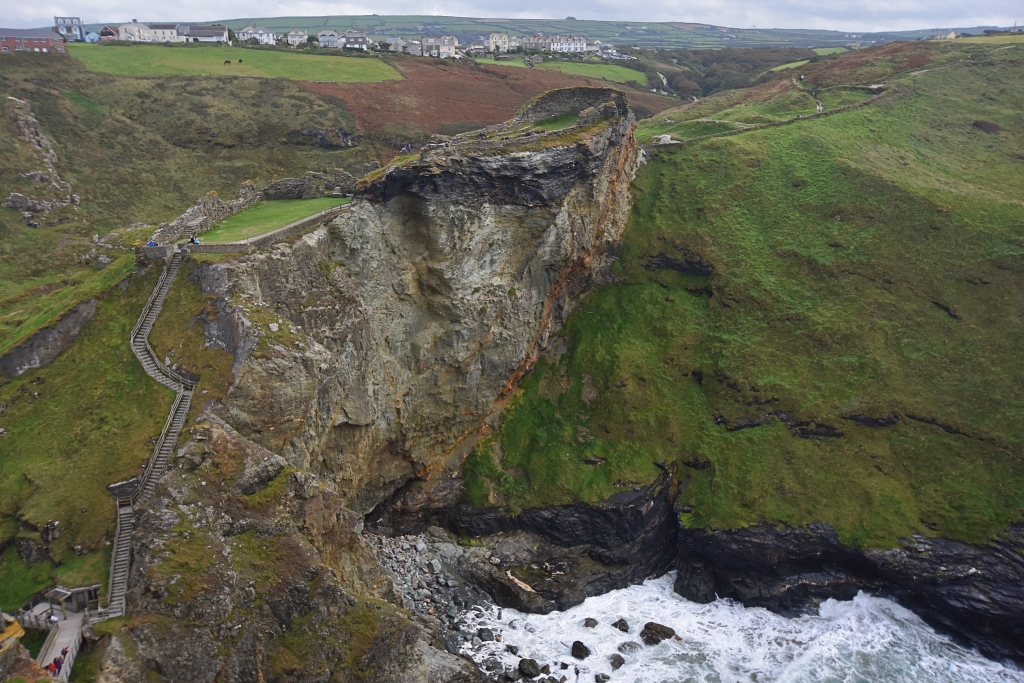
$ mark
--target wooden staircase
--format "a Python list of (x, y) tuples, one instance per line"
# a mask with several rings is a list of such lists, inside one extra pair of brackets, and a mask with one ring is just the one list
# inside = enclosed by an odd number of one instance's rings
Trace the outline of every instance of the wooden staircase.
[(160, 361), (148, 342), (148, 336), (161, 311), (167, 295), (181, 268), (183, 255), (176, 251), (166, 265), (155, 288), (132, 331), (130, 339), (131, 349), (149, 376), (164, 386), (176, 392), (176, 396), (160, 436), (134, 494), (117, 499), (117, 522), (112, 551), (106, 606), (96, 616), (101, 619), (125, 615), (125, 596), (130, 568), (134, 505), (151, 497), (155, 490), (156, 483), (166, 470), (186, 421), (197, 380), (179, 374)]

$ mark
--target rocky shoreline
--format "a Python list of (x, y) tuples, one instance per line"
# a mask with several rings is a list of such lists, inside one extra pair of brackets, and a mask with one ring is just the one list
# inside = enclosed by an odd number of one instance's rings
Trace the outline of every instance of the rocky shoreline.
[[(675, 592), (701, 605), (723, 597), (789, 617), (813, 614), (826, 599), (850, 600), (859, 592), (896, 599), (939, 631), (993, 659), (1024, 663), (1024, 525), (1011, 525), (999, 540), (982, 546), (914, 535), (890, 550), (846, 548), (830, 526), (820, 523), (799, 529), (762, 524), (734, 531), (683, 528), (663, 482), (598, 505), (579, 504), (527, 510), (510, 517), (498, 508), (472, 509), (463, 504), (458, 480), (446, 479), (439, 483), (419, 482), (403, 491), (367, 519), (379, 532), (414, 534), (410, 538), (440, 541), (443, 567), (479, 596), (490, 596), (497, 606), (542, 614), (580, 604), (584, 599), (677, 570)], [(473, 636), (458, 629), (458, 615), (447, 615), (449, 629), (463, 646)], [(455, 533), (480, 545), (469, 548), (457, 546)], [(475, 601), (463, 598), (462, 609), (471, 609)], [(441, 551), (429, 545), (426, 553), (440, 556)]]
[[(465, 570), (480, 562), (497, 566), (501, 561), (499, 554), (485, 547), (462, 547), (443, 529), (432, 527), (424, 533), (392, 536), (364, 533), (364, 539), (394, 583), (403, 607), (438, 631), (447, 651), (477, 664), (486, 678), (500, 683), (535, 679), (541, 683), (565, 683), (569, 680), (589, 680), (588, 673), (599, 683), (609, 681), (608, 674), (591, 672), (592, 666), (581, 664), (591, 656), (591, 649), (582, 641), (574, 641), (570, 656), (554, 661), (539, 661), (525, 655), (520, 657), (519, 648), (510, 643), (502, 644), (502, 631), (495, 629), (494, 624), (503, 620), (503, 608), (488, 594), (475, 585), (472, 571)], [(679, 639), (671, 628), (654, 622), (646, 623), (636, 636), (627, 635), (638, 630), (620, 618), (610, 625), (622, 633), (624, 639), (617, 653), (608, 658), (607, 665), (616, 670), (645, 646), (653, 646), (669, 638)], [(588, 628), (598, 627), (598, 620), (588, 617), (583, 625)], [(521, 627), (516, 619), (507, 624), (514, 631)]]

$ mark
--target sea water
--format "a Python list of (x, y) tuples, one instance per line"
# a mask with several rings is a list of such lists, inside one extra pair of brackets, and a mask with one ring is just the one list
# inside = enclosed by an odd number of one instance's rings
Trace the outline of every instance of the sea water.
[[(826, 600), (815, 615), (787, 619), (760, 608), (748, 608), (724, 598), (703, 606), (686, 600), (673, 592), (674, 573), (594, 598), (563, 612), (535, 615), (494, 607), (466, 612), (467, 629), (491, 628), (500, 640), (464, 648), (480, 666), (515, 668), (522, 657), (534, 658), (540, 666), (549, 665), (555, 679), (565, 676), (567, 683), (594, 683), (596, 673), (607, 673), (614, 683), (709, 683), (822, 682), (862, 683), (1024, 682), (1024, 672), (1011, 665), (994, 662), (936, 632), (915, 615), (891, 600), (860, 594), (851, 601)], [(649, 620), (673, 628), (678, 637), (622, 655), (627, 663), (613, 671), (609, 659), (625, 641), (641, 644), (639, 632)], [(571, 644), (578, 639), (592, 651), (583, 661), (571, 657)], [(621, 617), (629, 623), (629, 633), (624, 633), (611, 625)], [(587, 617), (600, 622), (594, 629), (582, 625)], [(517, 656), (507, 651), (507, 645), (519, 647)]]

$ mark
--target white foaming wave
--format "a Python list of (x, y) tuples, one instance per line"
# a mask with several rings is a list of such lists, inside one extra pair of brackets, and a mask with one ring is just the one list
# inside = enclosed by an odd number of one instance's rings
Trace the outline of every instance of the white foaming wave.
[[(591, 683), (596, 673), (608, 673), (614, 683), (897, 683), (935, 682), (1024, 683), (1024, 674), (1020, 670), (994, 662), (935, 633), (920, 618), (892, 601), (861, 594), (850, 601), (827, 600), (816, 615), (789, 619), (760, 608), (748, 608), (727, 599), (704, 605), (690, 602), (673, 592), (674, 572), (660, 578), (590, 599), (570, 610), (543, 615), (524, 614), (510, 609), (466, 613), (465, 619), (472, 629), (491, 628), (502, 640), (463, 650), (479, 663), (497, 658), (507, 670), (516, 667), (521, 656), (536, 659), (540, 665), (549, 664), (556, 679), (566, 674), (568, 683)], [(627, 663), (614, 672), (608, 660), (625, 641), (640, 643), (639, 632), (648, 620), (673, 627), (679, 637), (623, 655)], [(591, 655), (581, 662), (570, 655), (571, 644), (578, 639), (591, 650)], [(629, 623), (628, 635), (610, 625), (621, 617)], [(584, 618), (593, 617), (600, 623), (596, 628), (583, 627)], [(518, 646), (518, 655), (509, 654), (505, 645)]]

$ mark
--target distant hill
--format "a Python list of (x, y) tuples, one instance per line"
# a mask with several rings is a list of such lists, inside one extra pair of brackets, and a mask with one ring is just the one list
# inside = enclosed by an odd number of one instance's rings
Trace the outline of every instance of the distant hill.
[[(286, 17), (251, 17), (217, 21), (235, 30), (252, 23), (276, 30), (338, 28), (344, 29), (353, 28), (364, 29), (377, 38), (443, 33), (456, 35), (461, 42), (471, 42), (492, 31), (505, 31), (518, 35), (539, 33), (573, 33), (623, 46), (700, 49), (704, 48), (777, 46), (815, 47), (871, 45), (901, 40), (914, 40), (936, 34), (941, 30), (934, 28), (903, 31), (867, 33), (802, 29), (744, 29), (685, 22), (649, 22), (451, 17), (420, 15), (356, 15), (350, 16)], [(952, 28), (958, 32), (978, 33), (995, 27)]]

